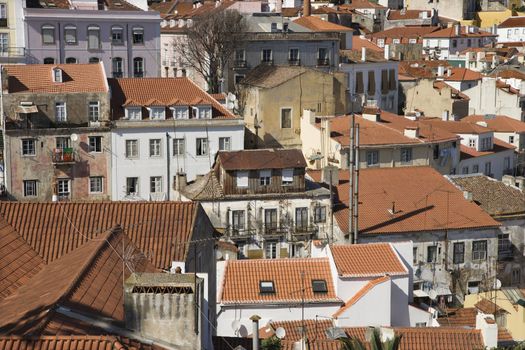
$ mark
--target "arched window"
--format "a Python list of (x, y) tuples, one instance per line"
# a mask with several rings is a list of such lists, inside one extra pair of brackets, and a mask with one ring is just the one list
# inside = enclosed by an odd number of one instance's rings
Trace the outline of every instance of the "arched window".
[(89, 63), (99, 63), (100, 61), (101, 60), (97, 57), (90, 57), (89, 59)]
[(100, 27), (96, 25), (89, 25), (87, 29), (88, 37), (88, 49), (95, 50), (101, 49), (100, 48)]
[(133, 60), (134, 77), (143, 77), (144, 75), (144, 59), (140, 57), (135, 57)]
[(66, 25), (64, 28), (64, 39), (66, 44), (69, 45), (76, 45), (77, 43), (77, 29), (75, 25)]
[(55, 59), (51, 57), (46, 57), (48, 58), (44, 58), (43, 63), (46, 64), (53, 64), (55, 63)]
[(42, 42), (43, 44), (50, 45), (55, 44), (55, 26), (48, 24), (41, 26)]
[(123, 76), (123, 59), (120, 57), (114, 57), (112, 61), (112, 74), (114, 78), (122, 78)]
[(74, 64), (78, 63), (76, 58), (72, 57), (68, 57), (67, 59), (66, 57), (65, 63), (68, 64)]

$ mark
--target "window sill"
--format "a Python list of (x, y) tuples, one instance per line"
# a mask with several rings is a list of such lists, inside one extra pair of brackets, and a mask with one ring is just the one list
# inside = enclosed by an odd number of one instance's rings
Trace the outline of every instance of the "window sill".
[(36, 157), (36, 154), (30, 155), (26, 155), (22, 154), (21, 157), (25, 157), (29, 158), (32, 157)]

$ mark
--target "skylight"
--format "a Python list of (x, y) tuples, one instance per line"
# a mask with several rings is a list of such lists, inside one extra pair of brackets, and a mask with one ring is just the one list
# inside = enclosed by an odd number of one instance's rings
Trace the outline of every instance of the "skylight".
[(260, 294), (271, 294), (275, 293), (274, 281), (260, 281), (260, 286), (259, 284), (260, 290)]
[(312, 280), (312, 289), (314, 293), (326, 293), (328, 292), (327, 288), (327, 284), (325, 280)]

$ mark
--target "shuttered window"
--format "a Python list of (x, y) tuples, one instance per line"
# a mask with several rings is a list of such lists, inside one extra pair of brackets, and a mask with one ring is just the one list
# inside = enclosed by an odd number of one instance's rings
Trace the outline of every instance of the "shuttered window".
[(382, 70), (381, 73), (381, 92), (384, 94), (388, 92), (389, 85), (388, 76), (388, 70)]
[(364, 85), (363, 76), (363, 72), (357, 72), (356, 75), (356, 88), (355, 92), (359, 94), (365, 93), (364, 92)]
[(368, 95), (373, 96), (375, 95), (376, 88), (375, 83), (375, 72), (373, 71), (369, 71), (368, 74), (368, 90), (367, 88)]
[(395, 69), (390, 69), (389, 72), (389, 89), (392, 91), (396, 90), (397, 85), (396, 80), (396, 74)]

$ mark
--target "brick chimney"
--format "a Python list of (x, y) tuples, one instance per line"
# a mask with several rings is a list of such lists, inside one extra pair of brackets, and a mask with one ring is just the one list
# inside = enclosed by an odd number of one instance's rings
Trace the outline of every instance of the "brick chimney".
[(306, 17), (310, 16), (311, 14), (311, 0), (304, 0), (303, 7), (303, 16)]

